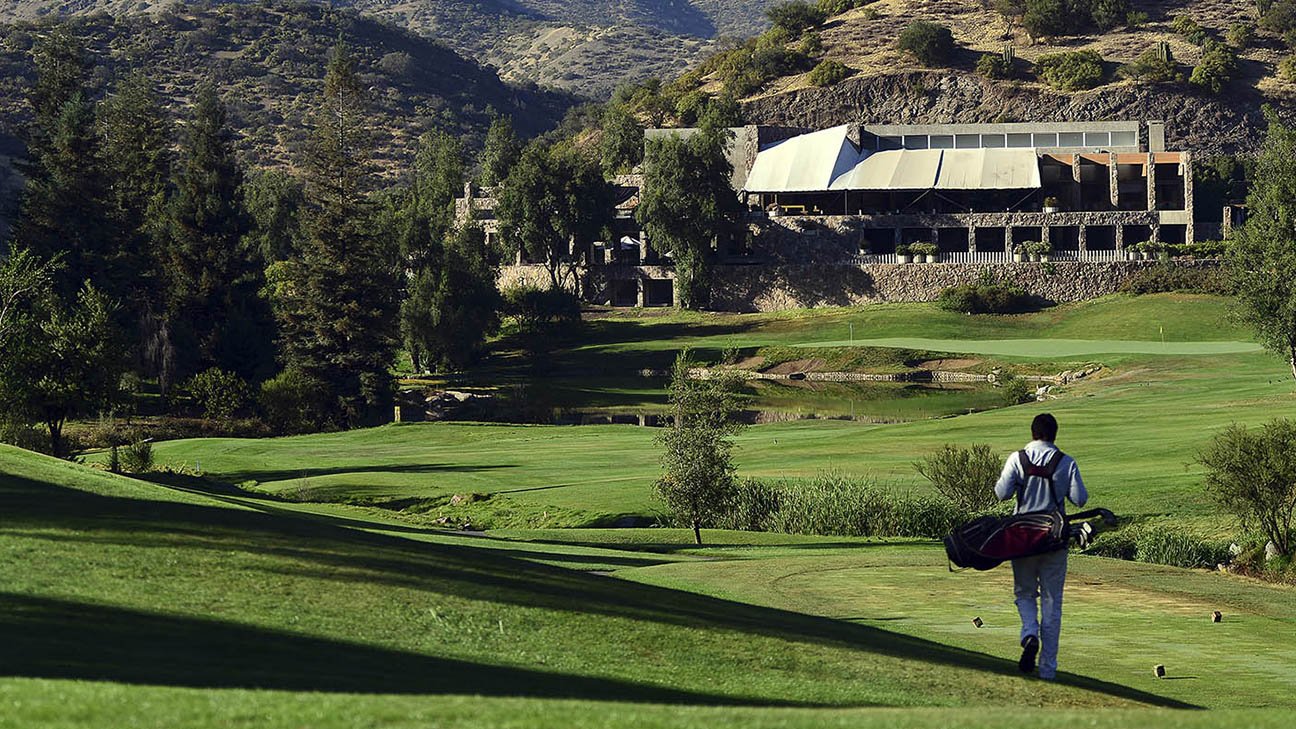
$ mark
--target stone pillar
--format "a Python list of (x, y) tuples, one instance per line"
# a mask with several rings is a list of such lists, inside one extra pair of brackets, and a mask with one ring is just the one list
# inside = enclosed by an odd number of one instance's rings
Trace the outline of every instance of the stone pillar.
[(1078, 228), (1078, 234), (1077, 238), (1078, 242), (1078, 250), (1082, 253), (1087, 252), (1087, 225), (1080, 225)]
[(1081, 156), (1073, 153), (1071, 169), (1074, 183), (1070, 203), (1071, 210), (1080, 210), (1082, 205), (1083, 197), (1082, 193)]
[(1041, 238), (1040, 242), (1045, 244), (1049, 244), (1051, 239), (1051, 227), (1047, 224), (1041, 225)]
[(973, 224), (969, 224), (968, 228), (967, 245), (967, 251), (973, 254), (976, 250), (976, 226)]
[(1117, 153), (1110, 153), (1108, 171), (1111, 203), (1114, 208), (1119, 209), (1119, 186)]
[(1004, 230), (1005, 247), (1004, 249), (1006, 253), (1011, 254), (1012, 252), (1013, 244), (1012, 225), (1005, 225)]
[(1115, 225), (1115, 243), (1117, 251), (1124, 250), (1124, 225), (1119, 223)]
[(1194, 215), (1194, 191), (1192, 161), (1191, 153), (1186, 151), (1181, 153), (1181, 163), (1180, 167), (1182, 175), (1184, 188), (1184, 209), (1186, 213), (1187, 220), (1185, 234), (1185, 242), (1191, 244), (1195, 242)]
[(681, 294), (678, 279), (672, 277), (667, 279), (670, 283), (672, 288), (672, 306), (679, 309), (681, 305)]
[(1155, 155), (1152, 153), (1148, 153), (1146, 167), (1147, 197), (1147, 204), (1146, 209), (1150, 211), (1156, 210), (1156, 172)]
[(646, 286), (643, 275), (636, 275), (634, 280), (636, 285), (636, 307), (643, 308), (646, 304)]
[(1150, 226), (1150, 231), (1149, 240), (1154, 246), (1160, 242), (1160, 223), (1159, 222), (1153, 222)]
[(1230, 205), (1224, 205), (1222, 209), (1222, 220), (1220, 232), (1220, 236), (1222, 240), (1226, 240), (1231, 236), (1234, 222), (1233, 215), (1233, 207)]

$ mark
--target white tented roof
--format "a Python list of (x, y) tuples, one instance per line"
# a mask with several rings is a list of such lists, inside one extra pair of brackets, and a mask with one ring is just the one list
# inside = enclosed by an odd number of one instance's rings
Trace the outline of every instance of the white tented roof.
[(811, 192), (828, 190), (833, 180), (849, 170), (860, 161), (860, 154), (848, 138), (849, 124), (831, 128), (786, 139), (759, 151), (744, 186), (748, 192)]
[(933, 188), (940, 169), (942, 150), (887, 150), (868, 155), (849, 171), (834, 180), (830, 189), (837, 190), (917, 190)]
[(849, 124), (782, 140), (759, 151), (744, 186), (745, 191), (765, 193), (858, 190), (927, 190), (1033, 189), (1041, 186), (1037, 151), (1032, 148), (1010, 148), (887, 150), (870, 153), (858, 151), (848, 138)]
[(1038, 159), (1034, 149), (964, 149), (960, 150), (944, 150), (935, 188), (954, 190), (1000, 189), (1022, 189), (1039, 188), (1041, 184)]

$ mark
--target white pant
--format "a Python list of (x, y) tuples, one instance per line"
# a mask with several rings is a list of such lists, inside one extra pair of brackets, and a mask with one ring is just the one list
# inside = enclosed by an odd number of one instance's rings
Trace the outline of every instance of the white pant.
[(1021, 640), (1030, 635), (1038, 636), (1041, 644), (1038, 666), (1038, 674), (1041, 678), (1050, 679), (1056, 677), (1058, 645), (1061, 626), (1063, 590), (1067, 568), (1067, 549), (1019, 559), (1012, 560), (1015, 601), (1022, 621)]

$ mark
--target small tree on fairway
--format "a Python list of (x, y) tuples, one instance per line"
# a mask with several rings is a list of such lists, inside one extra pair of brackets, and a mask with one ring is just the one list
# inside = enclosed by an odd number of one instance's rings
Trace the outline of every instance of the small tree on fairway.
[(934, 486), (939, 493), (969, 513), (988, 510), (994, 507), (998, 500), (992, 488), (1000, 472), (1000, 463), (987, 444), (974, 444), (967, 448), (946, 444), (940, 449), (914, 464), (915, 469)]
[(1285, 555), (1291, 555), (1293, 548), (1293, 516), (1296, 512), (1296, 421), (1277, 419), (1256, 430), (1236, 425), (1226, 428), (1199, 454), (1198, 461), (1207, 468), (1206, 483), (1208, 492), (1223, 506), (1241, 519), (1245, 527), (1256, 527)]
[(677, 517), (692, 526), (696, 544), (702, 545), (700, 526), (721, 514), (730, 504), (735, 485), (731, 437), (744, 427), (732, 417), (737, 406), (738, 378), (733, 374), (713, 372), (711, 378), (703, 380), (689, 378), (691, 360), (686, 350), (678, 356), (673, 366), (669, 392), (673, 421), (657, 438), (663, 449), (662, 462), (664, 473), (655, 486), (657, 493)]
[(1269, 127), (1256, 167), (1251, 190), (1247, 198), (1249, 219), (1235, 235), (1228, 256), (1228, 267), (1236, 290), (1242, 318), (1250, 324), (1265, 347), (1287, 360), (1296, 378), (1296, 132), (1282, 123), (1271, 109), (1265, 109)]

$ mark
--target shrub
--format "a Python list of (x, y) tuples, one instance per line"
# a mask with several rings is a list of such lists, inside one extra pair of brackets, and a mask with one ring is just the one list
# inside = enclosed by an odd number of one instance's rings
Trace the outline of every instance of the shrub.
[(826, 19), (826, 13), (818, 6), (803, 2), (793, 0), (775, 5), (766, 10), (766, 15), (775, 28), (780, 28), (785, 30), (793, 36), (797, 36), (803, 31), (821, 24)]
[(1144, 562), (1187, 568), (1213, 568), (1218, 564), (1228, 562), (1230, 558), (1227, 542), (1201, 539), (1193, 536), (1158, 527), (1140, 530), (1135, 537), (1135, 559)]
[(1255, 528), (1276, 545), (1282, 554), (1292, 556), (1293, 540), (1293, 514), (1296, 510), (1296, 480), (1290, 476), (1296, 472), (1296, 422), (1286, 419), (1276, 419), (1256, 430), (1240, 425), (1229, 426), (1217, 435), (1198, 456), (1198, 460), (1206, 469), (1206, 488), (1219, 504), (1239, 518), (1245, 528)]
[(1031, 296), (1021, 288), (1006, 284), (981, 282), (976, 284), (963, 284), (943, 289), (936, 303), (939, 308), (949, 311), (972, 314), (999, 314), (1018, 313), (1031, 310), (1034, 302)]
[(132, 474), (142, 474), (153, 470), (155, 464), (151, 440), (140, 440), (120, 449), (120, 463), (123, 471)]
[(1238, 50), (1246, 49), (1250, 44), (1254, 37), (1254, 31), (1253, 26), (1248, 23), (1239, 22), (1235, 22), (1227, 30), (1225, 36), (1226, 41), (1229, 45)]
[(1190, 42), (1197, 45), (1201, 45), (1205, 43), (1209, 37), (1206, 30), (1190, 15), (1183, 13), (1174, 17), (1171, 23), (1171, 29), (1176, 33), (1182, 36)]
[(45, 453), (49, 452), (49, 439), (44, 430), (33, 424), (11, 414), (0, 415), (0, 442), (30, 451)]
[(324, 415), (327, 411), (320, 398), (324, 396), (325, 388), (323, 383), (299, 370), (290, 368), (285, 370), (275, 377), (262, 383), (259, 401), (268, 423), (276, 432), (289, 434), (309, 432), (328, 428)]
[(251, 399), (251, 392), (248, 384), (236, 374), (213, 367), (190, 378), (184, 388), (202, 409), (205, 417), (213, 419), (227, 419), (246, 407)]
[(974, 444), (966, 448), (946, 443), (942, 448), (913, 464), (918, 473), (930, 482), (937, 492), (954, 504), (968, 512), (984, 511), (994, 508), (999, 502), (992, 489), (1001, 472), (1001, 462), (994, 454), (989, 446), (984, 444)]
[(505, 315), (512, 317), (519, 334), (532, 335), (550, 333), (558, 329), (580, 323), (581, 307), (580, 299), (567, 290), (529, 286), (516, 286), (506, 289), (503, 293)]
[(1093, 23), (1101, 30), (1112, 30), (1126, 23), (1130, 11), (1129, 0), (1093, 0), (1090, 6), (1090, 13)]
[(985, 53), (978, 60), (976, 67), (977, 73), (989, 79), (1007, 79), (1013, 75), (1013, 69), (1001, 53)]
[(1149, 15), (1143, 11), (1130, 10), (1127, 14), (1125, 20), (1126, 27), (1130, 29), (1139, 29), (1146, 25), (1150, 20)]
[(1291, 82), (1296, 82), (1296, 56), (1287, 56), (1280, 61), (1278, 65), (1279, 76), (1284, 80)]
[(739, 482), (732, 494), (732, 500), (715, 525), (724, 528), (819, 535), (935, 538), (943, 536), (969, 516), (951, 502), (928, 497), (898, 494), (878, 488), (868, 480), (830, 473), (820, 474), (809, 480), (768, 483), (746, 480)]
[(1171, 58), (1162, 57), (1156, 50), (1148, 50), (1132, 62), (1121, 66), (1119, 73), (1123, 77), (1145, 82), (1156, 83), (1170, 83), (1183, 81), (1183, 75), (1179, 72), (1177, 63)]
[(1067, 11), (1065, 0), (1025, 0), (1022, 16), (1022, 25), (1032, 37), (1058, 36), (1065, 35), (1072, 26), (1070, 15)]
[(817, 57), (823, 54), (824, 50), (824, 46), (821, 35), (816, 32), (806, 32), (802, 36), (797, 45), (797, 51), (801, 54), (810, 58)]
[(1010, 406), (1021, 404), (1035, 399), (1035, 389), (1023, 378), (1013, 373), (1003, 373), (997, 378), (996, 385), (1000, 388), (1004, 404)]
[(1057, 89), (1065, 91), (1073, 91), (1089, 89), (1098, 86), (1104, 78), (1103, 58), (1095, 51), (1074, 51), (1041, 56), (1036, 63), (1040, 76), (1045, 82)]
[(817, 5), (817, 9), (825, 18), (842, 14), (853, 9), (872, 2), (875, 0), (818, 0)]
[(916, 21), (909, 24), (901, 33), (898, 39), (898, 49), (912, 54), (920, 61), (929, 65), (935, 65), (947, 62), (953, 58), (955, 51), (955, 45), (952, 33), (948, 27), (935, 23), (924, 21)]
[(831, 86), (848, 77), (851, 73), (850, 69), (844, 65), (834, 60), (824, 60), (815, 67), (809, 74), (807, 79), (812, 85), (820, 87)]
[(1200, 60), (1193, 70), (1189, 80), (1191, 84), (1213, 94), (1219, 94), (1236, 73), (1237, 59), (1233, 51), (1223, 44), (1215, 43), (1209, 43), (1204, 51)]
[(1231, 289), (1228, 278), (1222, 270), (1211, 268), (1187, 267), (1166, 263), (1141, 270), (1122, 282), (1120, 288), (1122, 292), (1138, 295), (1172, 292), (1179, 292), (1230, 295)]

